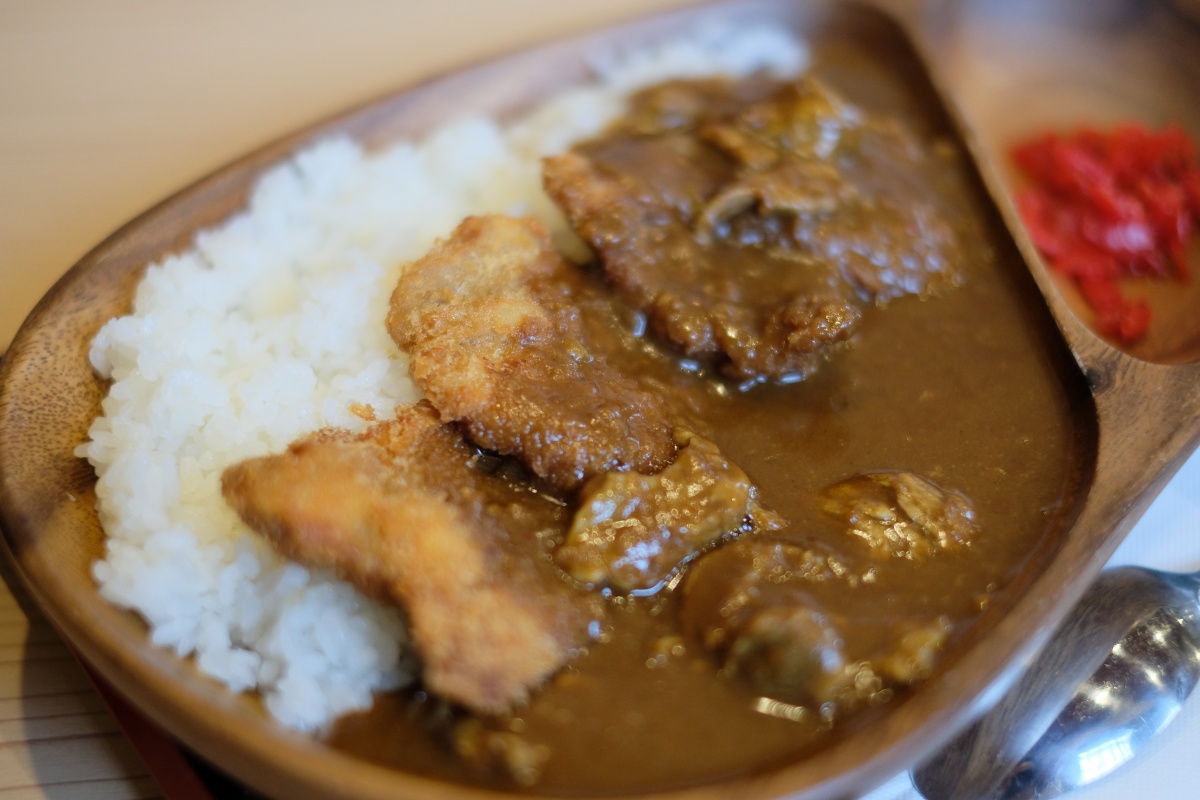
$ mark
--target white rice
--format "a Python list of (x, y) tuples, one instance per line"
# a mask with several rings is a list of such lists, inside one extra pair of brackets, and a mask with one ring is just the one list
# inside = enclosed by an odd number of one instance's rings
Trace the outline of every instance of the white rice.
[(153, 642), (195, 659), (200, 669), (236, 691), (258, 690), (279, 722), (296, 729), (319, 731), (340, 714), (370, 706), (373, 692), (400, 686), (414, 677), (402, 616), (330, 575), (284, 561), (246, 528), (223, 501), (218, 485), (223, 468), (246, 458), (281, 451), (293, 440), (327, 425), (359, 429), (366, 424), (350, 411), (352, 404), (369, 404), (385, 418), (396, 405), (420, 398), (408, 376), (407, 361), (383, 328), (387, 302), (403, 264), (421, 255), (469, 213), (536, 214), (565, 241), (568, 229), (541, 189), (539, 158), (597, 131), (618, 112), (628, 91), (667, 78), (768, 71), (793, 75), (807, 66), (807, 49), (782, 32), (758, 27), (732, 31), (710, 28), (638, 52), (597, 54), (595, 83), (563, 93), (506, 129), (477, 116), (449, 124), (421, 143), (402, 142), (371, 156), (347, 139), (328, 140), (297, 154), (262, 177), (245, 211), (197, 237), (193, 250), (151, 266), (137, 290), (132, 314), (108, 322), (92, 343), (91, 365), (113, 384), (86, 442), (76, 450), (96, 467), (100, 518), (108, 536), (106, 555), (92, 569), (103, 597), (146, 618)]

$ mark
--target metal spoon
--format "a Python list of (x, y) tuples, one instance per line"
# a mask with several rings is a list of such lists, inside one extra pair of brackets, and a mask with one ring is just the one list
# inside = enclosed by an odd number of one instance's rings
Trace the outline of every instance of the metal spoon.
[(1130, 760), (1158, 732), (1173, 719), (1200, 678), (1200, 573), (1182, 575), (1128, 567), (1104, 571), (1034, 661), (998, 704), (929, 761), (912, 770), (913, 783), (927, 800), (1047, 800), (1098, 780)]

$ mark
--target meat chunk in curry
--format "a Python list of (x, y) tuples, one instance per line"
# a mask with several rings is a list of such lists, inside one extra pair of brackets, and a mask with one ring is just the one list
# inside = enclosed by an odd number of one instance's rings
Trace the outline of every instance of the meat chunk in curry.
[(522, 459), (535, 474), (568, 491), (576, 488), (589, 478), (615, 469), (651, 473), (668, 465), (675, 456), (671, 419), (663, 399), (592, 354), (581, 341), (579, 310), (562, 291), (564, 272), (575, 269), (555, 249), (541, 223), (491, 215), (469, 218), (427, 255), (407, 266), (392, 296), (386, 327), (399, 347), (409, 352), (412, 378), (446, 421), (461, 421), (479, 446)]
[(900, 126), (859, 111), (814, 80), (782, 85), (763, 80), (733, 84), (720, 80), (672, 82), (635, 95), (628, 118), (600, 137), (544, 162), (544, 185), (579, 233), (593, 246), (608, 276), (625, 298), (648, 315), (653, 330), (690, 357), (708, 359), (738, 380), (797, 378), (811, 373), (830, 350), (855, 334), (865, 303), (884, 302), (901, 295), (931, 293), (959, 279), (961, 242), (919, 176), (928, 162), (948, 155), (925, 145)]
[(824, 554), (765, 538), (739, 547), (727, 547), (696, 564), (685, 583), (684, 624), (689, 637), (716, 653), (724, 668), (759, 692), (784, 701), (818, 706), (832, 698), (844, 683), (843, 675), (848, 662), (842, 631), (846, 621), (839, 615), (821, 607), (806, 587), (810, 581), (839, 581), (840, 566)]
[(451, 735), (454, 750), (463, 761), (480, 774), (506, 774), (520, 786), (530, 786), (538, 783), (544, 763), (552, 757), (552, 750), (548, 745), (532, 742), (516, 731), (488, 729), (479, 718), (470, 718), (460, 722)]
[(857, 574), (850, 562), (827, 548), (808, 547), (767, 537), (751, 537), (736, 541), (700, 558), (692, 567), (683, 585), (683, 624), (688, 636), (715, 654), (727, 672), (772, 700), (803, 706), (828, 718), (864, 705), (885, 702), (897, 688), (928, 677), (952, 627), (949, 620), (939, 615), (929, 618), (901, 609), (891, 609), (881, 593), (871, 591), (872, 574)]
[(862, 539), (878, 556), (920, 560), (941, 552), (969, 547), (978, 530), (974, 510), (969, 500), (957, 492), (943, 488), (921, 476), (906, 472), (872, 472), (855, 476), (827, 488), (824, 499), (825, 509), (846, 521), (849, 535)]
[(415, 648), (423, 663), (424, 682), (430, 690), (476, 711), (496, 713), (518, 704), (589, 641), (588, 627), (605, 614), (598, 597), (573, 587), (550, 561), (549, 548), (567, 525), (562, 506), (530, 490), (528, 479), (506, 473), (506, 465), (477, 453), (454, 427), (443, 424), (428, 404), (400, 408), (395, 420), (376, 424), (361, 434), (327, 429), (292, 444), (285, 453), (246, 461), (226, 469), (222, 479), (223, 495), (245, 522), (283, 553), (303, 564), (332, 569), (368, 594), (401, 605), (407, 612)]
[(681, 450), (676, 462), (657, 474), (648, 476), (634, 473), (608, 473), (584, 485), (568, 537), (554, 558), (576, 580), (591, 584), (608, 584), (623, 591), (652, 589), (660, 584), (684, 561), (728, 534), (778, 524), (774, 517), (756, 502), (756, 489), (743, 471), (725, 458), (711, 441), (682, 430), (675, 435)]

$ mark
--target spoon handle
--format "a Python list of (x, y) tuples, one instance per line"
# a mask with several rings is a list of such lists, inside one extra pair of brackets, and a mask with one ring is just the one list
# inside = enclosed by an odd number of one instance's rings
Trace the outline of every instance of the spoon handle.
[(1095, 727), (1099, 724), (1095, 719), (1059, 720), (1065, 709), (1076, 714), (1079, 704), (1072, 704), (1081, 688), (1088, 684), (1131, 631), (1165, 607), (1195, 606), (1196, 590), (1200, 585), (1200, 575), (1178, 576), (1187, 585), (1171, 584), (1163, 574), (1127, 567), (1103, 573), (1060, 627), (1049, 637), (1047, 645), (999, 702), (941, 752), (912, 771), (915, 786), (929, 800), (986, 800), (1052, 797), (1061, 791), (1046, 791), (1046, 774), (1034, 774), (1041, 768), (1031, 754), (1055, 724), (1058, 731), (1071, 724)]
[(1177, 575), (1180, 586), (1185, 590), (1191, 592), (1197, 596), (1197, 601), (1200, 602), (1200, 571), (1189, 573), (1182, 573)]

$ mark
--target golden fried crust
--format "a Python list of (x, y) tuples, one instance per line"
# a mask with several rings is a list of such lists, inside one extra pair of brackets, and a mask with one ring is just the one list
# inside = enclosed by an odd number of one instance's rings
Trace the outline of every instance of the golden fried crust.
[(456, 430), (439, 422), (433, 409), (425, 404), (399, 409), (396, 420), (376, 425), (360, 436), (341, 431), (323, 431), (296, 442), (283, 454), (250, 460), (228, 468), (222, 478), (222, 494), (243, 520), (286, 556), (306, 565), (331, 569), (372, 596), (401, 605), (407, 612), (414, 644), (424, 663), (424, 679), (430, 690), (479, 712), (498, 713), (527, 700), (528, 692), (556, 670), (586, 641), (588, 624), (603, 612), (598, 601), (564, 582), (540, 548), (535, 532), (567, 524), (558, 507), (534, 494), (517, 490), (479, 466), (477, 457)]
[(522, 460), (535, 474), (566, 490), (574, 490), (590, 477), (614, 470), (653, 473), (670, 463), (675, 453), (668, 412), (662, 399), (592, 355), (580, 340), (582, 329), (577, 310), (562, 293), (560, 276), (573, 268), (556, 252), (544, 228), (535, 220), (491, 216), (467, 218), (452, 235), (423, 258), (407, 266), (392, 297), (386, 326), (397, 345), (409, 352), (411, 376), (445, 420), (462, 422), (478, 445)]
[[(554, 251), (544, 227), (535, 220), (489, 216), (465, 218), (449, 239), (438, 242), (426, 256), (409, 266), (392, 297), (386, 325), (399, 347), (407, 350), (439, 333), (444, 325), (462, 325), (463, 312), (468, 310), (467, 301), (488, 298), (504, 299), (510, 301), (529, 300), (528, 285), (531, 280), (551, 277), (560, 267), (561, 257)], [(502, 330), (509, 330), (527, 317), (545, 319), (545, 313), (534, 304), (526, 307), (518, 303), (506, 314), (494, 312)]]

